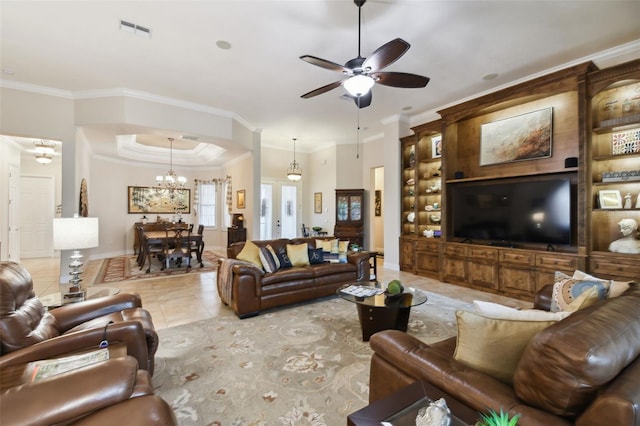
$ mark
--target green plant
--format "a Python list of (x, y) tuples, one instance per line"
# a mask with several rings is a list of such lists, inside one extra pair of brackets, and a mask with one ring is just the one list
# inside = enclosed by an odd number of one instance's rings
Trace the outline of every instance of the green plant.
[(490, 409), (487, 415), (480, 412), (480, 421), (475, 426), (517, 426), (520, 415), (521, 414), (517, 414), (510, 418), (508, 412), (505, 412), (501, 409), (499, 413), (495, 411)]

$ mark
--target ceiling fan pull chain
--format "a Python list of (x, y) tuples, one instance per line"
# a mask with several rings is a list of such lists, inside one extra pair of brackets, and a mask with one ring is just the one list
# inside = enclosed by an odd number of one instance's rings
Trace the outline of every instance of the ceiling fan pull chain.
[(360, 134), (359, 136), (360, 128), (360, 101), (361, 97), (359, 95), (357, 98), (358, 102), (357, 115), (357, 131), (356, 152), (356, 158), (359, 159), (359, 146)]

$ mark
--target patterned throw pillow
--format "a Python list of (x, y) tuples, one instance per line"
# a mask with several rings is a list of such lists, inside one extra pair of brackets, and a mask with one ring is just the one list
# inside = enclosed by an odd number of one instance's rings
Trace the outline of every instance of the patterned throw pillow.
[(348, 240), (344, 241), (339, 241), (339, 245), (338, 249), (339, 253), (342, 253), (347, 252), (349, 245), (350, 241)]
[(573, 301), (579, 297), (584, 292), (591, 289), (593, 287), (597, 287), (598, 296), (598, 300), (603, 300), (607, 298), (610, 284), (610, 282), (592, 277), (586, 277), (583, 279), (576, 279), (561, 272), (556, 272), (551, 304), (550, 308), (551, 312), (565, 311)]
[(280, 263), (278, 257), (273, 249), (269, 244), (265, 247), (260, 247), (260, 252), (259, 254), (263, 268), (268, 273), (272, 273), (277, 271), (280, 267)]
[(318, 248), (314, 249), (308, 249), (308, 253), (309, 263), (312, 264), (319, 264), (324, 263), (324, 258), (323, 249), (321, 248)]
[(280, 269), (289, 268), (293, 266), (291, 261), (288, 256), (286, 252), (278, 252), (277, 255), (280, 265)]

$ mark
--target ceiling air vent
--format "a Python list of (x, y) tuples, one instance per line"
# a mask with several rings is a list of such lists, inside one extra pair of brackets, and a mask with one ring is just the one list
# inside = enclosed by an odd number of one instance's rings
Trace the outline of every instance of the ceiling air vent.
[(152, 37), (151, 36), (151, 29), (129, 22), (122, 20), (120, 22), (120, 30), (123, 31), (133, 33), (140, 36), (148, 38)]
[(181, 138), (182, 139), (190, 140), (195, 141), (196, 141), (200, 138), (198, 136), (186, 135), (182, 135)]

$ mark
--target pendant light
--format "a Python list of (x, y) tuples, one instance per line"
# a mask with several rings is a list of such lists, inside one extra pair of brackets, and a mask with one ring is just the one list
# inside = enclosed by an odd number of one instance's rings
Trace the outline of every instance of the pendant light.
[(292, 162), (287, 170), (287, 178), (292, 181), (298, 181), (301, 179), (302, 171), (300, 167), (299, 163), (297, 163), (295, 154), (296, 152), (295, 150), (296, 138), (293, 138), (294, 149), (294, 153), (293, 162)]

